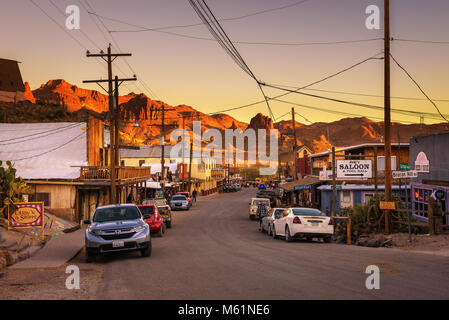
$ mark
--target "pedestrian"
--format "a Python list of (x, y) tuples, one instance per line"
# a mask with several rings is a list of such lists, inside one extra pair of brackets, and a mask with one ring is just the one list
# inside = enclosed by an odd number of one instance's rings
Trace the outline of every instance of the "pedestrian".
[(198, 193), (196, 189), (194, 189), (194, 191), (192, 193), (193, 201), (196, 202), (197, 196)]
[(267, 209), (265, 203), (265, 202), (260, 201), (258, 205), (257, 212), (257, 214), (259, 218), (260, 222), (262, 222), (263, 217), (267, 215)]

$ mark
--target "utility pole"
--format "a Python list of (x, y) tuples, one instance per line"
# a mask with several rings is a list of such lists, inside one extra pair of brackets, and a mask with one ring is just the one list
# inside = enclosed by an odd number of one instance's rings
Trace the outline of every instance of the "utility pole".
[[(385, 201), (390, 202), (392, 197), (391, 192), (392, 187), (391, 156), (391, 121), (390, 102), (391, 104), (390, 95), (390, 0), (384, 0), (385, 11), (384, 18), (384, 50), (385, 54), (384, 61), (384, 102), (385, 106), (384, 111), (384, 115), (385, 137), (384, 136), (385, 150)], [(390, 214), (389, 210), (385, 210), (385, 233), (390, 235)]]
[(298, 171), (296, 157), (297, 159), (297, 142), (296, 135), (295, 116), (295, 111), (293, 107), (292, 107), (291, 113), (292, 111), (292, 125), (294, 141), (293, 148), (293, 162), (294, 172), (293, 179), (294, 181), (297, 180), (297, 173)]
[[(87, 57), (99, 57), (106, 61), (108, 65), (108, 80), (84, 80), (83, 83), (97, 83), (108, 95), (110, 129), (110, 176), (111, 182), (110, 203), (113, 204), (117, 203), (116, 176), (116, 162), (118, 158), (115, 153), (118, 153), (116, 137), (119, 135), (114, 131), (118, 131), (118, 121), (117, 117), (118, 101), (118, 93), (119, 81), (121, 83), (125, 81), (136, 81), (137, 79), (134, 74), (134, 78), (119, 79), (116, 77), (115, 81), (117, 98), (114, 109), (114, 93), (113, 86), (112, 63), (117, 57), (124, 56), (131, 56), (131, 53), (112, 53), (111, 44), (109, 44), (106, 54), (102, 51), (98, 54), (91, 54), (88, 50), (86, 54)], [(108, 88), (107, 90), (100, 84), (107, 82), (108, 84)]]
[(332, 150), (332, 182), (333, 186), (332, 188), (333, 192), (332, 209), (332, 215), (336, 215), (337, 209), (337, 198), (336, 179), (336, 161), (335, 148), (333, 145)]
[(165, 106), (166, 105), (162, 104), (162, 114), (161, 133), (162, 137), (161, 144), (161, 181), (165, 180), (164, 179), (165, 155)]
[(189, 166), (189, 181), (188, 183), (189, 187), (188, 192), (192, 191), (191, 190), (191, 179), (192, 167), (193, 151), (193, 141), (191, 141), (190, 144), (190, 150), (189, 159), (190, 157)]
[(184, 136), (185, 124), (185, 116), (186, 115), (182, 114), (182, 128), (183, 132), (182, 139), (183, 143), (182, 150), (182, 169), (181, 167), (182, 173), (182, 186), (183, 190), (185, 188), (184, 184), (185, 180), (184, 178), (185, 174), (184, 166), (185, 158), (185, 144), (184, 140), (185, 134)]

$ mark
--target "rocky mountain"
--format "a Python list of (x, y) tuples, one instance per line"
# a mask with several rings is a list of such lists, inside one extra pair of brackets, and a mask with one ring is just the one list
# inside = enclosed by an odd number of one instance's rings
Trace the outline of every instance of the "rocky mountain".
[[(259, 113), (252, 118), (249, 124), (241, 122), (226, 114), (219, 114), (209, 115), (186, 105), (171, 106), (161, 101), (153, 100), (143, 94), (130, 93), (119, 97), (121, 124), (121, 138), (127, 143), (135, 145), (153, 145), (158, 143), (161, 132), (162, 113), (160, 108), (165, 107), (166, 141), (173, 129), (182, 128), (184, 115), (184, 127), (191, 132), (195, 120), (202, 122), (202, 129), (215, 128), (222, 131), (231, 128), (244, 130), (248, 128), (256, 129), (270, 129), (274, 128), (279, 130), (281, 152), (290, 151), (293, 144), (292, 122), (287, 120), (274, 123), (269, 117)], [(13, 110), (18, 106), (0, 106), (4, 111), (6, 119), (11, 122), (42, 121), (77, 121), (82, 118), (79, 112), (86, 109), (101, 113), (108, 112), (108, 99), (106, 95), (94, 90), (82, 89), (63, 80), (50, 80), (32, 92), (26, 82), (26, 99), (36, 106), (33, 110)], [(346, 118), (335, 122), (327, 123), (322, 122), (306, 125), (299, 122), (295, 123), (297, 141), (298, 145), (307, 145), (316, 152), (324, 151), (332, 146), (341, 147), (370, 142), (383, 142), (384, 127), (382, 122), (377, 122), (364, 118)], [(401, 142), (408, 142), (411, 136), (430, 134), (449, 130), (449, 125), (445, 123), (430, 125), (392, 123), (392, 141), (396, 142), (399, 136)], [(140, 126), (133, 126), (137, 119)], [(32, 113), (34, 118), (26, 119)]]

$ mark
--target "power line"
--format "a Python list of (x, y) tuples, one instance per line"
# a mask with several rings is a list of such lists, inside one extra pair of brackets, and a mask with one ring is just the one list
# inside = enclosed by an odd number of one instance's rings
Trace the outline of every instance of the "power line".
[(410, 39), (392, 38), (391, 39), (392, 41), (407, 42), (415, 43), (432, 44), (441, 44), (445, 45), (449, 44), (449, 41), (436, 41), (426, 40)]
[(441, 117), (447, 122), (449, 122), (449, 121), (441, 112), (438, 107), (430, 97), (428, 96), (417, 82), (405, 68), (390, 54), (391, 57), (398, 67), (403, 70), (412, 81), (418, 88), (421, 92), (435, 108)]
[[(358, 43), (371, 42), (376, 41), (383, 40), (383, 38), (376, 37), (378, 38), (357, 39), (347, 40), (341, 40), (316, 42), (301, 42), (295, 43), (289, 42), (285, 42), (247, 41), (231, 41), (235, 44), (252, 45), (277, 46), (303, 46), (326, 45), (351, 44)], [(209, 41), (217, 41), (216, 39), (203, 37), (167, 31), (162, 30), (165, 29), (169, 29), (169, 27), (159, 28), (150, 28), (131, 23), (118, 19), (99, 15), (93, 12), (88, 12), (91, 14), (103, 19), (123, 24), (137, 28), (139, 28), (142, 30), (109, 30), (109, 33), (128, 33), (151, 32), (155, 32), (162, 33), (174, 36), (198, 40)], [(185, 26), (201, 25), (205, 24), (204, 22), (199, 24), (187, 25)], [(217, 21), (224, 21), (222, 19)]]
[(263, 95), (269, 111), (270, 115), (275, 123), (275, 118), (273, 114), (266, 95), (262, 87), (260, 82), (246, 63), (218, 21), (213, 13), (210, 9), (207, 4), (204, 0), (197, 0), (196, 2), (193, 0), (189, 0), (189, 2), (200, 18), (208, 28), (212, 35), (219, 43), (228, 54), (242, 69), (244, 71), (256, 81), (260, 91)]

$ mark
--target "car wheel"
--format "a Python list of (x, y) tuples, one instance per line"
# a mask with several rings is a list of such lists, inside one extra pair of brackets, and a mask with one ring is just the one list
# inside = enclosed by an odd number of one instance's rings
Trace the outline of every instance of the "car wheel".
[(325, 243), (330, 243), (331, 241), (331, 237), (324, 237), (323, 239)]
[(285, 232), (285, 240), (288, 242), (292, 242), (293, 239), (292, 238), (290, 234), (290, 232), (288, 227), (287, 225)]
[(159, 230), (156, 234), (158, 237), (162, 237), (164, 233), (163, 228), (163, 226), (161, 226)]
[(308, 242), (312, 242), (313, 240), (313, 238), (309, 236), (310, 237), (306, 237), (306, 239)]
[(259, 230), (260, 232), (264, 232), (262, 224), (262, 222), (260, 222), (259, 225)]
[(147, 248), (143, 249), (141, 249), (141, 253), (142, 257), (147, 257), (151, 256), (152, 250), (152, 245), (151, 240)]
[(96, 255), (88, 250), (86, 250), (86, 262), (88, 263), (97, 261), (96, 260)]
[(272, 229), (271, 235), (272, 233), (272, 238), (275, 239), (276, 239), (279, 237), (276, 235), (276, 231), (274, 227)]
[(168, 227), (166, 228), (171, 228), (172, 226), (171, 221), (167, 222), (166, 226)]
[(271, 236), (272, 232), (271, 224), (268, 228), (267, 233), (268, 236)]

